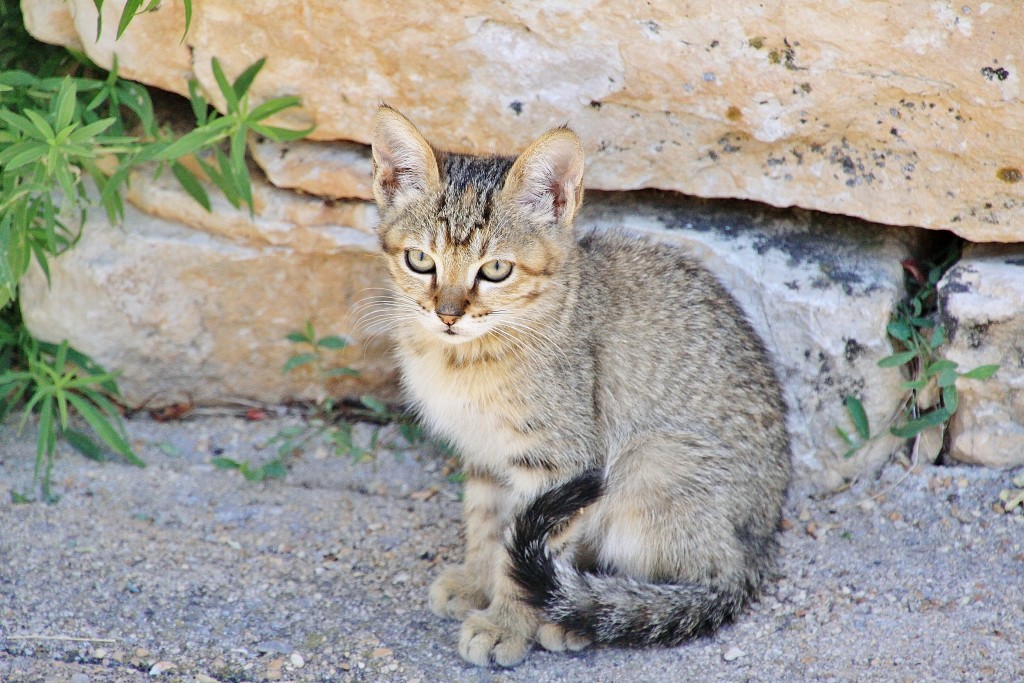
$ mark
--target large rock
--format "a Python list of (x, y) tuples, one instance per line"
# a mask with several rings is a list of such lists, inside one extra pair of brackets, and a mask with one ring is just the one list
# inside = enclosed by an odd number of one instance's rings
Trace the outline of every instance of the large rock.
[[(214, 193), (214, 213), (197, 207), (166, 173), (158, 179), (140, 173), (133, 178), (124, 226), (112, 226), (94, 210), (77, 247), (51, 262), (51, 287), (36, 268), (22, 283), (21, 303), (27, 324), (36, 336), (55, 341), (65, 338), (109, 368), (122, 371), (121, 384), (128, 403), (157, 405), (180, 400), (215, 403), (237, 400), (276, 402), (321, 396), (324, 388), (307, 372), (281, 373), (286, 358), (299, 350), (283, 337), (311, 320), (320, 333), (348, 335), (355, 344), (332, 361), (359, 369), (359, 377), (341, 379), (327, 387), (335, 395), (369, 392), (396, 399), (394, 364), (378, 331), (358, 326), (360, 303), (386, 281), (371, 229), (373, 210), (367, 203), (318, 200), (255, 182), (255, 215), (233, 209)], [(749, 203), (683, 199), (669, 194), (648, 192), (635, 195), (591, 193), (580, 218), (580, 229), (624, 229), (684, 246), (709, 267), (737, 297), (773, 355), (788, 404), (798, 482), (814, 490), (829, 490), (860, 474), (873, 472), (899, 444), (884, 436), (847, 460), (834, 426), (850, 427), (841, 402), (848, 393), (862, 397), (870, 417), (879, 424), (894, 410), (900, 393), (898, 373), (878, 369), (874, 361), (890, 352), (884, 331), (893, 303), (902, 295), (900, 261), (911, 253), (919, 234), (803, 211), (781, 211)]]
[(958, 363), (963, 372), (980, 365), (997, 364), (1001, 367), (993, 377), (984, 381), (958, 380), (959, 408), (949, 424), (949, 457), (954, 460), (996, 467), (1024, 466), (1024, 247), (997, 245), (967, 246), (961, 260), (946, 274), (939, 288), (942, 319), (948, 329), (949, 342), (943, 351), (945, 357)]
[[(152, 213), (145, 213), (127, 202), (123, 225), (111, 226), (100, 209), (91, 210), (79, 244), (51, 262), (50, 287), (37, 267), (22, 281), (20, 302), (26, 323), (36, 337), (56, 341), (66, 339), (108, 368), (122, 371), (119, 384), (128, 404), (157, 406), (186, 399), (204, 404), (251, 400), (278, 403), (294, 399), (320, 398), (326, 390), (336, 395), (372, 392), (385, 398), (395, 398), (394, 366), (381, 339), (356, 324), (353, 307), (384, 284), (373, 235), (361, 221), (365, 206), (342, 208), (256, 183), (256, 215), (236, 210), (214, 194), (214, 212), (207, 214), (165, 175), (159, 181), (141, 174), (134, 176), (130, 198)], [(320, 335), (335, 334), (350, 338), (354, 345), (341, 352), (329, 352), (328, 363), (356, 368), (361, 375), (334, 379), (326, 387), (306, 368), (283, 374), (282, 367), (289, 356), (304, 350), (284, 338), (289, 332), (300, 329), (310, 320)]]
[(1016, 0), (996, 0), (975, 5), (913, 0), (898, 3), (774, 0), (757, 3), (662, 0), (631, 6), (613, 1), (552, 4), (442, 1), (426, 4), (339, 3), (328, 0), (204, 0), (193, 5), (192, 29), (182, 42), (184, 19), (181, 3), (169, 2), (138, 18), (116, 44), (113, 35), (124, 0), (104, 2), (104, 32), (97, 42), (94, 0), (26, 0), (25, 6), (47, 5), (27, 14), (30, 30), (44, 40), (56, 37), (39, 17), (72, 14), (80, 43), (93, 59), (107, 67), (116, 53), (124, 75), (179, 93), (193, 74), (214, 102), (220, 101), (209, 63), (217, 56), (231, 76), (265, 55), (269, 62), (252, 89), (254, 100), (289, 94), (301, 96), (305, 107), (278, 122), (298, 127), (316, 124), (315, 139), (367, 142), (370, 118), (381, 98), (406, 111), (432, 141), (463, 151), (506, 153), (521, 148), (546, 128), (568, 121), (580, 131), (588, 149), (588, 187), (600, 189), (664, 188), (701, 196), (751, 198), (779, 206), (796, 205), (893, 224), (949, 229), (976, 242), (1024, 240), (1024, 147), (1011, 144), (1013, 132), (1024, 130), (1020, 65), (1024, 17)]
[[(920, 232), (893, 229), (807, 211), (782, 211), (747, 202), (687, 200), (661, 193), (643, 193), (642, 198), (592, 194), (585, 202), (579, 225), (599, 229), (624, 229), (681, 245), (696, 255), (737, 298), (774, 358), (785, 396), (798, 486), (829, 491), (858, 476), (873, 474), (902, 443), (880, 429), (899, 407), (902, 377), (897, 372), (877, 367), (877, 360), (892, 353), (885, 330), (896, 302), (904, 296), (901, 262), (919, 248)], [(836, 426), (854, 432), (842, 402), (848, 394), (861, 398), (872, 425), (883, 434), (850, 457), (844, 457), (848, 447), (836, 434)]]

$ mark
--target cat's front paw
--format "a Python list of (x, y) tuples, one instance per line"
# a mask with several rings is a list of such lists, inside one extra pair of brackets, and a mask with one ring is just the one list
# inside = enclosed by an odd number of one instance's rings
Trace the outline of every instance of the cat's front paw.
[(429, 605), (432, 611), (439, 616), (461, 620), (467, 616), (470, 611), (485, 608), (488, 602), (487, 598), (483, 591), (472, 579), (464, 566), (450, 566), (445, 568), (440, 576), (432, 585), (429, 592)]
[(488, 613), (484, 611), (471, 614), (463, 624), (459, 646), (459, 651), (462, 657), (469, 662), (479, 666), (487, 666), (494, 664), (503, 667), (512, 667), (523, 661), (529, 648), (529, 640), (515, 629), (498, 624), (488, 618)]
[(535, 637), (536, 641), (545, 649), (552, 652), (573, 651), (580, 651), (592, 643), (591, 639), (576, 632), (554, 623), (544, 623), (538, 627)]

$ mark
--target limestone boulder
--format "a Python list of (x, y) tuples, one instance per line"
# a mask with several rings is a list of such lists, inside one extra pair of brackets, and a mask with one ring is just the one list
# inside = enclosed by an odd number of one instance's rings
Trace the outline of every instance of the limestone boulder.
[(124, 0), (106, 0), (102, 36), (97, 40), (93, 0), (26, 0), (28, 28), (42, 39), (75, 44), (75, 39), (48, 27), (62, 11), (73, 17), (78, 42), (100, 65), (109, 66), (115, 53), (125, 75), (180, 94), (193, 75), (214, 102), (220, 102), (209, 63), (216, 56), (233, 76), (261, 57), (269, 59), (252, 92), (254, 100), (298, 94), (305, 107), (283, 115), (278, 124), (299, 127), (315, 124), (314, 139), (367, 142), (371, 114), (382, 99), (404, 110), (433, 141), (458, 151), (507, 153), (522, 148), (546, 128), (568, 122), (581, 132), (588, 151), (587, 185), (597, 189), (663, 188), (706, 197), (737, 197), (862, 217), (881, 223), (948, 229), (977, 242), (1024, 240), (1024, 148), (1014, 143), (1024, 132), (1024, 101), (1021, 97), (1023, 14), (1016, 0), (961, 4), (916, 0), (897, 3), (794, 0), (723, 4), (712, 0), (659, 0), (634, 6), (608, 0), (589, 3), (436, 2), (427, 4), (339, 3), (328, 0), (207, 0), (193, 5), (192, 27), (185, 40), (182, 3), (168, 2), (137, 18), (118, 42), (113, 35)]
[(946, 274), (939, 288), (942, 319), (948, 330), (949, 341), (944, 350), (945, 357), (958, 363), (963, 372), (980, 365), (999, 364), (999, 369), (994, 376), (984, 381), (958, 380), (959, 406), (949, 425), (949, 457), (956, 461), (1006, 468), (1024, 465), (1024, 248), (1017, 245), (980, 245), (967, 247), (961, 260)]
[[(100, 209), (92, 210), (76, 248), (51, 261), (51, 286), (36, 268), (22, 282), (20, 303), (27, 326), (38, 338), (55, 341), (66, 339), (109, 369), (121, 371), (119, 382), (127, 404), (153, 407), (181, 401), (211, 404), (251, 401), (272, 403), (369, 392), (386, 399), (396, 398), (394, 367), (383, 340), (360, 327), (353, 307), (384, 284), (373, 235), (360, 221), (365, 211), (350, 211), (257, 183), (255, 215), (235, 209), (214, 194), (214, 212), (207, 214), (165, 176), (158, 180), (140, 173), (134, 177), (123, 223), (112, 226)], [(329, 365), (355, 368), (361, 374), (321, 383), (308, 367), (285, 374), (281, 369), (290, 355), (309, 350), (286, 340), (287, 333), (302, 328), (310, 320), (320, 336), (336, 334), (351, 339), (351, 347), (324, 357)]]
[[(50, 287), (37, 268), (24, 279), (20, 304), (31, 332), (46, 341), (66, 339), (107, 367), (121, 371), (121, 386), (129, 404), (155, 406), (183, 400), (206, 404), (248, 400), (273, 403), (302, 398), (370, 392), (386, 399), (398, 399), (393, 360), (378, 330), (359, 324), (363, 305), (387, 280), (371, 230), (373, 211), (364, 201), (327, 201), (284, 191), (257, 180), (254, 215), (234, 209), (213, 193), (214, 212), (207, 214), (167, 177), (137, 174), (132, 180), (124, 223), (114, 226), (93, 210), (77, 247), (52, 261)], [(681, 199), (666, 193), (648, 192), (635, 195), (591, 193), (580, 218), (580, 230), (626, 230), (687, 248), (706, 264), (738, 299), (774, 357), (787, 402), (799, 488), (818, 491), (834, 489), (849, 479), (875, 471), (900, 444), (885, 436), (847, 459), (834, 427), (850, 428), (841, 402), (846, 395), (860, 395), (872, 420), (881, 423), (896, 407), (900, 395), (898, 374), (876, 368), (875, 360), (890, 353), (884, 330), (893, 304), (903, 293), (899, 262), (914, 250), (918, 234), (805, 211), (782, 211), (748, 203)], [(301, 350), (284, 338), (309, 320), (321, 335), (338, 334), (352, 339), (352, 345), (329, 362), (359, 369), (359, 376), (339, 379), (325, 387), (308, 372), (281, 373), (286, 358)]]
[(586, 200), (580, 224), (585, 229), (622, 229), (676, 244), (694, 253), (736, 297), (773, 356), (789, 410), (788, 425), (792, 439), (797, 489), (832, 490), (857, 477), (873, 475), (903, 443), (886, 433), (846, 458), (847, 445), (837, 435), (836, 426), (854, 432), (842, 402), (848, 394), (861, 398), (872, 425), (884, 425), (899, 408), (902, 378), (895, 372), (877, 367), (877, 360), (892, 353), (886, 331), (892, 309), (905, 292), (900, 262), (920, 248), (920, 231), (889, 229), (859, 221), (804, 211), (782, 211), (747, 202), (687, 200), (661, 193), (644, 193), (641, 201), (612, 194), (594, 193)]

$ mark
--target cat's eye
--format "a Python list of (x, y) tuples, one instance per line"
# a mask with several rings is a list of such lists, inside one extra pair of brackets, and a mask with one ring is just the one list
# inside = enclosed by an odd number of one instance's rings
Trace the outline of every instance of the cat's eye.
[(479, 271), (479, 277), (490, 282), (499, 282), (508, 278), (512, 271), (513, 267), (512, 262), (503, 260), (493, 260), (484, 264)]
[(434, 273), (436, 267), (433, 258), (422, 250), (416, 249), (407, 249), (405, 252), (405, 260), (408, 267), (415, 273), (424, 274)]

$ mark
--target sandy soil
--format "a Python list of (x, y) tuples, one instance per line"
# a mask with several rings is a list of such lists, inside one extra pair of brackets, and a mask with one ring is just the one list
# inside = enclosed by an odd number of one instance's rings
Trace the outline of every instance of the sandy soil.
[(31, 434), (18, 436), (11, 425), (0, 425), (0, 681), (336, 681), (813, 681), (1024, 681), (1024, 514), (998, 509), (999, 494), (1021, 473), (930, 466), (910, 473), (893, 464), (879, 478), (821, 501), (794, 494), (787, 508), (780, 578), (743, 618), (712, 636), (669, 649), (592, 649), (573, 656), (536, 651), (517, 670), (477, 669), (462, 662), (455, 649), (457, 625), (435, 617), (426, 607), (426, 590), (442, 564), (460, 559), (458, 486), (445, 477), (442, 457), (422, 452), (356, 466), (317, 447), (292, 461), (286, 478), (255, 483), (209, 464), (214, 455), (259, 461), (271, 457), (265, 441), (297, 417), (251, 422), (232, 417), (208, 417), (163, 424), (139, 418), (128, 423), (134, 444), (149, 467), (97, 463), (63, 452), (53, 475), (59, 504), (13, 504), (10, 493), (30, 490), (35, 447)]

